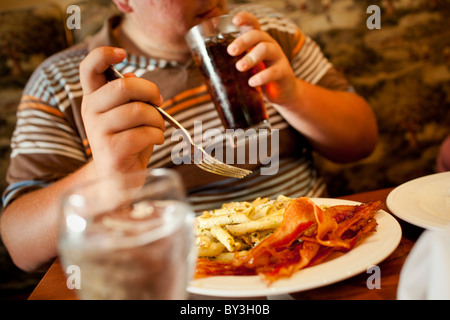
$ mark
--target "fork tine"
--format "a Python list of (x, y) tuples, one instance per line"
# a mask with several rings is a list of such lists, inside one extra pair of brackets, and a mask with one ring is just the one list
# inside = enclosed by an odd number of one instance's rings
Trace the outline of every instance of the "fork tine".
[(242, 169), (227, 165), (219, 161), (211, 156), (199, 147), (194, 145), (194, 147), (199, 153), (195, 152), (194, 157), (194, 164), (195, 164), (206, 171), (217, 174), (225, 176), (235, 177), (242, 178), (248, 174), (252, 172), (248, 171), (243, 171)]
[(226, 176), (234, 177), (238, 177), (241, 178), (246, 176), (246, 174), (241, 173), (237, 172), (227, 171), (222, 169), (218, 166), (209, 166), (214, 173)]
[(202, 164), (203, 165), (196, 165), (198, 166), (205, 171), (207, 171), (215, 174), (218, 175), (235, 178), (239, 178), (240, 179), (245, 177), (246, 176), (245, 174), (241, 174), (217, 170), (217, 168)]
[(198, 167), (205, 171), (218, 175), (230, 177), (235, 178), (242, 178), (245, 176), (241, 175), (238, 175), (234, 173), (228, 172), (218, 171), (217, 169), (203, 163), (201, 164), (197, 164)]
[(233, 166), (223, 163), (211, 156), (207, 154), (203, 157), (202, 161), (217, 167), (222, 171), (225, 172), (230, 172), (246, 176), (247, 175), (251, 173), (251, 171)]
[(205, 156), (204, 162), (205, 162), (211, 165), (217, 170), (226, 173), (230, 173), (244, 177), (252, 173), (251, 171), (233, 166), (225, 164), (210, 156), (206, 157)]
[(216, 170), (220, 170), (225, 173), (229, 173), (237, 176), (244, 177), (250, 174), (251, 172), (249, 171), (233, 167), (230, 168), (230, 166), (219, 163), (213, 165)]
[(224, 171), (216, 168), (216, 167), (210, 164), (203, 162), (195, 165), (206, 171), (217, 174), (222, 175), (234, 177), (236, 176), (236, 173)]
[(201, 165), (197, 165), (201, 168), (213, 173), (224, 176), (239, 178), (243, 178), (249, 174), (250, 173), (245, 172), (241, 172), (226, 170), (217, 165), (211, 165), (203, 163)]
[(230, 176), (231, 175), (235, 177), (244, 177), (251, 173), (251, 171), (231, 166), (220, 162), (216, 159), (210, 156), (206, 156), (208, 157), (204, 157), (202, 162), (200, 163), (205, 167), (206, 167), (215, 172)]
[(217, 164), (212, 164), (211, 166), (214, 171), (223, 175), (229, 175), (241, 177), (244, 177), (248, 175), (246, 172), (243, 172), (235, 170), (228, 170), (227, 168)]

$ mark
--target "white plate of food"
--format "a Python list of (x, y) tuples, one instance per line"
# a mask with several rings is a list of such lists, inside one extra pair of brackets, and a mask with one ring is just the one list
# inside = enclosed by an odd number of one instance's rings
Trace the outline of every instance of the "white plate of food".
[[(401, 240), (402, 232), (400, 225), (395, 218), (383, 210), (379, 210), (375, 215), (378, 224), (375, 231), (366, 236), (363, 240), (348, 252), (328, 261), (295, 272), (292, 276), (275, 281), (269, 285), (258, 276), (213, 276), (192, 280), (187, 291), (194, 294), (219, 297), (238, 298), (245, 298), (280, 295), (312, 289), (332, 284), (349, 278), (364, 272), (373, 266), (378, 264), (388, 257), (397, 247)], [(352, 205), (358, 205), (358, 202), (338, 199), (314, 198), (313, 202), (319, 206)]]
[(401, 219), (414, 225), (427, 229), (440, 229), (450, 224), (450, 172), (442, 172), (418, 178), (405, 183), (394, 189), (389, 195), (387, 199), (387, 205), (390, 211)]

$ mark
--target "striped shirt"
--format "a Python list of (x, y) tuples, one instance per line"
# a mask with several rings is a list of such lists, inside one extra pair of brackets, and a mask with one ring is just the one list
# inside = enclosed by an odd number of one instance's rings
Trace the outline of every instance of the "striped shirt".
[[(50, 57), (34, 72), (26, 86), (18, 108), (16, 125), (11, 144), (11, 162), (7, 175), (8, 186), (3, 195), (3, 203), (5, 207), (20, 195), (35, 189), (44, 187), (70, 174), (91, 160), (91, 152), (80, 113), (82, 93), (78, 71), (80, 63), (92, 48), (105, 45), (117, 45), (111, 31), (118, 23), (121, 17), (114, 17), (106, 22), (102, 30), (96, 35), (82, 43)], [(197, 212), (220, 207), (223, 202), (252, 200), (258, 197), (275, 197), (281, 194), (292, 197), (306, 196), (313, 197), (324, 195), (325, 185), (314, 167), (310, 148), (301, 134), (292, 128), (271, 103), (265, 101), (271, 127), (279, 132), (276, 174), (267, 175), (261, 174), (264, 167), (262, 163), (252, 165), (253, 174), (240, 180), (216, 176), (202, 171), (192, 164), (174, 164), (173, 151), (180, 143), (174, 136), (174, 129), (166, 124), (165, 141), (163, 145), (155, 147), (149, 164), (149, 168), (164, 167), (179, 171), (185, 184), (189, 201)], [(157, 84), (165, 101), (162, 107), (183, 125), (194, 137), (198, 135), (198, 123), (202, 124), (200, 139), (205, 139), (205, 133), (212, 129), (225, 132), (199, 71), (191, 61), (185, 64), (142, 56), (128, 54), (126, 59), (115, 66), (122, 73), (132, 72)], [(317, 44), (309, 37), (303, 34), (295, 24), (270, 9), (255, 5), (247, 5), (234, 10), (250, 11), (258, 17), (262, 28), (278, 41), (290, 62), (296, 76), (308, 82), (334, 90), (348, 90), (349, 86), (346, 80), (336, 71), (325, 57)]]

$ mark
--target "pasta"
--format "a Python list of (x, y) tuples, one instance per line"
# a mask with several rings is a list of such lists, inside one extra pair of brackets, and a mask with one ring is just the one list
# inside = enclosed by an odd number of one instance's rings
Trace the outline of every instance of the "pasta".
[(245, 252), (255, 246), (271, 234), (281, 225), (285, 208), (294, 199), (284, 196), (278, 196), (274, 201), (267, 198), (258, 198), (251, 202), (232, 202), (222, 205), (222, 208), (216, 210), (206, 211), (200, 216), (196, 218), (195, 228), (196, 242), (199, 257), (206, 257), (216, 259), (222, 261), (228, 261), (234, 257), (234, 253)]

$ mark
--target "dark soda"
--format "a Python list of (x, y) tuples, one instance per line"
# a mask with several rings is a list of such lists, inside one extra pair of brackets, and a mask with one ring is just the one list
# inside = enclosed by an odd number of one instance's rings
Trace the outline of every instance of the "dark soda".
[(235, 38), (236, 34), (230, 33), (209, 38), (205, 40), (205, 45), (202, 49), (206, 50), (206, 53), (201, 54), (198, 48), (194, 50), (193, 55), (194, 59), (202, 74), (207, 84), (208, 90), (212, 98), (213, 102), (226, 129), (245, 129), (259, 125), (268, 119), (267, 114), (260, 89), (248, 86), (248, 79), (256, 73), (255, 68), (245, 72), (241, 72), (236, 69), (236, 62), (242, 58), (245, 54), (234, 57), (227, 53), (227, 47)]

